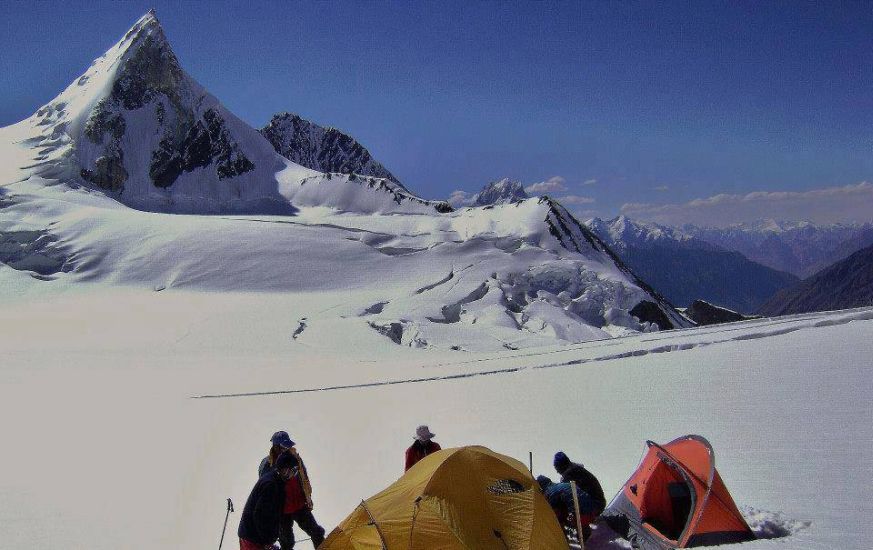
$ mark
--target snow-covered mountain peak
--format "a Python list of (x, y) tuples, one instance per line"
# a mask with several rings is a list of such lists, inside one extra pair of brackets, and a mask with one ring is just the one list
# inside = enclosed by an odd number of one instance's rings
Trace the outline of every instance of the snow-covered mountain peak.
[(60, 95), (15, 129), (19, 143), (32, 146), (32, 174), (74, 187), (84, 186), (92, 188), (137, 209), (179, 212), (288, 211), (292, 208), (278, 190), (275, 174), (288, 165), (256, 131), (238, 119), (183, 70), (153, 10), (139, 19), (112, 48), (96, 59), (85, 73), (70, 84)]
[(509, 177), (487, 183), (480, 192), (473, 197), (473, 205), (478, 206), (483, 206), (516, 202), (529, 198), (520, 181), (510, 179)]

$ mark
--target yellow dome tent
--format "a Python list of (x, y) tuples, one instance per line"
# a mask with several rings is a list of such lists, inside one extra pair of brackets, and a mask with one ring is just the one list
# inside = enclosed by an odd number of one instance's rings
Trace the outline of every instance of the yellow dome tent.
[(319, 548), (323, 550), (417, 550), (447, 549), (506, 550), (568, 550), (567, 540), (553, 512), (540, 491), (537, 483), (521, 462), (478, 445), (443, 450), (427, 456), (386, 489), (361, 503), (329, 536)]

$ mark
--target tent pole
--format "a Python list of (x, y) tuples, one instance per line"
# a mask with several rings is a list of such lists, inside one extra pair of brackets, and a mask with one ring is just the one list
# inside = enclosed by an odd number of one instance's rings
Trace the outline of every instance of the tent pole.
[(575, 480), (570, 482), (573, 500), (575, 515), (578, 541), (580, 545), (581, 550), (585, 549), (582, 527), (578, 497), (576, 484)]
[(379, 526), (367, 507), (364, 500), (362, 500), (361, 505), (367, 514), (380, 537), (382, 545), (381, 546), (382, 550), (387, 550), (387, 545), (383, 534)]

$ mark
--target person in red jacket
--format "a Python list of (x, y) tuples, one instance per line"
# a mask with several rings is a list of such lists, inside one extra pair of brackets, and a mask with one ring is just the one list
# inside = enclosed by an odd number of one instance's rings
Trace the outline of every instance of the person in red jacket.
[(421, 425), (416, 429), (415, 442), (406, 450), (405, 457), (405, 471), (407, 471), (415, 464), (426, 456), (441, 450), (440, 445), (431, 439), (436, 435), (431, 433), (427, 425)]

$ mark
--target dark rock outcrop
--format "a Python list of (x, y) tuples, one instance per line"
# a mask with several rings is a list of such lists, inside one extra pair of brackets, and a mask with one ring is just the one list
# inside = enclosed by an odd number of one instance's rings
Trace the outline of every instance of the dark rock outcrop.
[(699, 325), (708, 325), (740, 321), (749, 319), (754, 317), (748, 317), (734, 311), (714, 305), (702, 300), (694, 300), (685, 312), (686, 316)]
[(634, 316), (642, 322), (648, 322), (656, 324), (660, 330), (666, 330), (675, 328), (673, 324), (667, 317), (658, 305), (650, 301), (642, 301), (629, 311), (630, 315)]
[(302, 118), (298, 115), (286, 112), (275, 115), (267, 126), (258, 131), (272, 144), (277, 153), (294, 162), (308, 168), (322, 172), (333, 173), (356, 174), (389, 180), (402, 187), (398, 179), (381, 164), (374, 159), (366, 148), (350, 136), (335, 128), (323, 127)]

